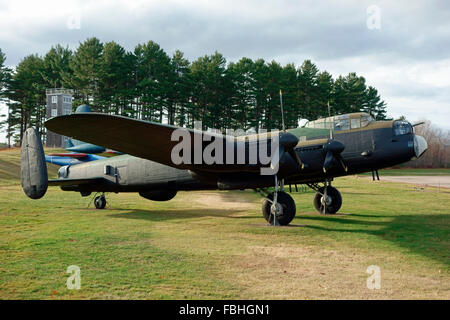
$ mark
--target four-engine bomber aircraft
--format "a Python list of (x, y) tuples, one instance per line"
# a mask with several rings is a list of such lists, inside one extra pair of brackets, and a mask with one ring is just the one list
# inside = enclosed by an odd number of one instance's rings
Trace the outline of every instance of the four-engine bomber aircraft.
[[(285, 185), (306, 184), (317, 192), (314, 198), (314, 206), (320, 213), (335, 214), (341, 207), (342, 199), (338, 190), (330, 185), (334, 177), (372, 171), (402, 163), (421, 156), (428, 148), (424, 138), (414, 134), (412, 125), (405, 121), (376, 121), (367, 113), (355, 113), (320, 119), (299, 128), (267, 134), (263, 139), (260, 134), (233, 137), (200, 130), (186, 129), (193, 142), (200, 133), (201, 149), (208, 148), (208, 141), (222, 139), (233, 145), (234, 151), (243, 146), (245, 150), (245, 161), (228, 163), (225, 159), (229, 150), (223, 149), (223, 161), (210, 164), (200, 161), (174, 162), (171, 157), (173, 149), (180, 141), (173, 141), (173, 133), (178, 127), (118, 116), (96, 113), (76, 113), (49, 119), (45, 124), (47, 129), (60, 134), (122, 152), (124, 155), (85, 163), (61, 167), (56, 180), (48, 180), (43, 150), (39, 136), (33, 128), (28, 129), (23, 139), (21, 169), (23, 190), (30, 198), (37, 199), (44, 195), (48, 186), (60, 186), (62, 190), (80, 192), (83, 197), (95, 192), (103, 193), (94, 200), (96, 208), (101, 209), (106, 205), (105, 192), (137, 192), (146, 199), (157, 201), (171, 200), (180, 190), (212, 190), (255, 189), (264, 193), (263, 216), (270, 223), (284, 225), (290, 224), (296, 213), (296, 206), (291, 196), (283, 190)], [(279, 169), (273, 175), (261, 175), (260, 170), (265, 164), (258, 158), (256, 162), (250, 160), (250, 150), (258, 140), (265, 139), (269, 142), (275, 137), (279, 138), (279, 157), (269, 164)], [(267, 187), (274, 187), (274, 192), (267, 192)], [(231, 157), (236, 161), (236, 151)], [(190, 157), (194, 160), (194, 148)], [(189, 157), (189, 153), (180, 155)]]

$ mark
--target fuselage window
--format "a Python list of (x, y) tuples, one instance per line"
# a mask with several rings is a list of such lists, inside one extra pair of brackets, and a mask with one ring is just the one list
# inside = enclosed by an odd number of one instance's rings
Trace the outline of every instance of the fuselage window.
[(351, 129), (353, 129), (360, 128), (361, 126), (360, 118), (355, 118), (357, 119), (351, 119)]

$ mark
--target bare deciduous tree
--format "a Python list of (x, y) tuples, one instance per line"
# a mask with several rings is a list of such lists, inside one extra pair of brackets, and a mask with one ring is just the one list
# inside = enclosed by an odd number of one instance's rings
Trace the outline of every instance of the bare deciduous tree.
[(446, 168), (450, 167), (450, 130), (445, 130), (437, 127), (428, 120), (423, 120), (424, 124), (415, 127), (415, 133), (424, 137), (428, 144), (428, 149), (424, 155), (420, 158), (405, 164), (405, 167), (426, 168)]

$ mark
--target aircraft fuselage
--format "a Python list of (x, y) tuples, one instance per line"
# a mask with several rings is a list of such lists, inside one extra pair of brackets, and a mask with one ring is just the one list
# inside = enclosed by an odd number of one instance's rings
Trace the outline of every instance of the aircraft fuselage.
[[(195, 172), (188, 170), (178, 169), (155, 162), (128, 155), (122, 155), (114, 157), (62, 168), (59, 179), (79, 179), (103, 177), (103, 181), (93, 184), (74, 186), (62, 186), (62, 190), (73, 191), (79, 191), (85, 194), (89, 192), (142, 192), (154, 190), (171, 190), (240, 189), (268, 187), (273, 185), (273, 177), (260, 175), (259, 171), (235, 173), (205, 172)], [(313, 183), (336, 177), (376, 170), (382, 168), (388, 167), (408, 161), (415, 156), (414, 141), (414, 136), (412, 132), (400, 135), (395, 135), (392, 121), (373, 123), (376, 125), (355, 131), (350, 130), (334, 133), (334, 139), (343, 143), (346, 147), (342, 153), (342, 157), (347, 167), (347, 172), (342, 167), (337, 166), (328, 172), (324, 172), (322, 165), (325, 159), (323, 145), (328, 140), (328, 135), (318, 136), (308, 140), (299, 142), (295, 150), (305, 165), (304, 169), (299, 169), (289, 155), (285, 154), (281, 160), (281, 168), (278, 175), (288, 183)]]

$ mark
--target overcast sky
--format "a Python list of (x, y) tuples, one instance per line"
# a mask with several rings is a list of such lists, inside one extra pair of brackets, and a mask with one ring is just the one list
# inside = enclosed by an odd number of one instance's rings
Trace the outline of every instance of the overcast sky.
[[(259, 1), (234, 0), (218, 1), (159, 0), (151, 1), (134, 0), (112, 1), (40, 1), (0, 0), (0, 47), (7, 56), (6, 65), (14, 66), (24, 57), (32, 53), (45, 54), (51, 46), (60, 43), (74, 49), (88, 37), (96, 36), (103, 42), (114, 40), (132, 51), (136, 44), (152, 40), (158, 43), (170, 55), (178, 48), (191, 60), (217, 50), (230, 61), (235, 61), (243, 57), (273, 59), (283, 64), (292, 63), (298, 66), (306, 59), (310, 59), (322, 70), (327, 70), (336, 76), (354, 72), (365, 77), (368, 85), (376, 87), (388, 106), (388, 115), (396, 117), (404, 114), (412, 123), (424, 117), (443, 128), (450, 129), (450, 1), (363, 1), (359, 0), (335, 1), (291, 1), (287, 0)], [(2, 133), (0, 141), (5, 140)]]

